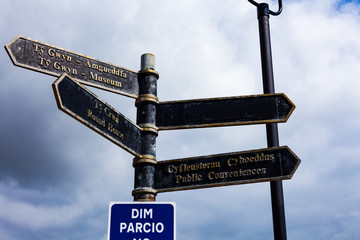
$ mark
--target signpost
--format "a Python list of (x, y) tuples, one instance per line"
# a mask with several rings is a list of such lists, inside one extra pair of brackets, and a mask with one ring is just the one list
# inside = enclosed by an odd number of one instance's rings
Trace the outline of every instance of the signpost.
[(67, 73), (71, 77), (84, 84), (131, 97), (136, 98), (138, 95), (139, 88), (137, 78), (137, 72), (121, 67), (100, 61), (90, 57), (76, 53), (57, 47), (28, 38), (22, 36), (18, 36), (5, 46), (5, 48), (9, 55), (14, 65), (58, 77), (63, 73)]
[(300, 163), (300, 159), (286, 146), (283, 147), (271, 148), (248, 151), (230, 153), (181, 159), (159, 162), (156, 166), (156, 182), (155, 189), (159, 192), (164, 192), (213, 187), (251, 183), (288, 179), (292, 177), (297, 168)]
[(124, 149), (135, 156), (139, 156), (140, 146), (140, 128), (129, 120), (124, 116), (109, 105), (100, 99), (94, 94), (77, 82), (71, 79), (67, 74), (64, 74), (53, 83), (53, 88), (58, 107), (58, 108), (77, 120)]
[(109, 211), (108, 240), (176, 240), (175, 209), (175, 203), (141, 203), (137, 202), (127, 203), (114, 203), (110, 203)]
[[(155, 57), (151, 54), (142, 55), (141, 70), (137, 72), (104, 62), (28, 38), (19, 36), (4, 46), (14, 65), (59, 77), (53, 84), (53, 88), (58, 108), (135, 156), (133, 163), (135, 174), (133, 196), (138, 203), (110, 204), (109, 233), (109, 240), (121, 239), (128, 240), (164, 240), (175, 239), (175, 206), (172, 204), (144, 203), (155, 200), (157, 193), (240, 184), (270, 181), (273, 213), (274, 234), (275, 240), (286, 240), (286, 232), (282, 180), (291, 178), (301, 161), (287, 146), (279, 147), (277, 123), (286, 122), (296, 106), (282, 93), (275, 93), (270, 42), (269, 15), (280, 15), (283, 1), (279, 0), (279, 12), (272, 12), (267, 4), (249, 0), (258, 10), (259, 29), (264, 95), (259, 95), (162, 102), (157, 99), (157, 80), (160, 76), (155, 70)], [(268, 148), (166, 161), (156, 161), (156, 140), (159, 130), (163, 130), (242, 125), (247, 124), (266, 124)], [(82, 84), (136, 98), (137, 122), (133, 123), (120, 113), (88, 90)]]
[(263, 95), (258, 95), (234, 97), (203, 99), (180, 101), (162, 102), (157, 106), (156, 121), (159, 130), (179, 129), (203, 127), (212, 127), (238, 125), (254, 124), (280, 122), (285, 122), (289, 117), (295, 108), (295, 105), (287, 98), (285, 94), (265, 94)]

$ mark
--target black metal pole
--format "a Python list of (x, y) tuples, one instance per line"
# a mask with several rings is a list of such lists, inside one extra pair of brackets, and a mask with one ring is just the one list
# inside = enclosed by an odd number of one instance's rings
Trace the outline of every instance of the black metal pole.
[(136, 100), (137, 114), (137, 124), (141, 129), (141, 153), (140, 157), (136, 157), (133, 162), (135, 170), (134, 185), (134, 189), (132, 193), (135, 201), (155, 201), (156, 195), (156, 191), (154, 190), (155, 178), (156, 152), (156, 138), (158, 134), (158, 129), (155, 122), (156, 116), (156, 106), (159, 102), (157, 96), (157, 81), (159, 77), (158, 73), (154, 70), (155, 66), (155, 56), (151, 54), (143, 54), (141, 57), (141, 69), (138, 74), (139, 88), (139, 96)]
[[(269, 16), (270, 12), (269, 5), (265, 3), (262, 3), (257, 5), (258, 15), (260, 46), (262, 67), (263, 85), (263, 89), (265, 94), (270, 93), (275, 93), (273, 70), (270, 35)], [(287, 240), (286, 231), (286, 226), (284, 204), (283, 190), (282, 181), (274, 181), (270, 183), (271, 192), (272, 210), (273, 218), (274, 240)], [(278, 129), (277, 124), (267, 124), (266, 127), (267, 137), (267, 141), (268, 147), (278, 147), (279, 145)]]

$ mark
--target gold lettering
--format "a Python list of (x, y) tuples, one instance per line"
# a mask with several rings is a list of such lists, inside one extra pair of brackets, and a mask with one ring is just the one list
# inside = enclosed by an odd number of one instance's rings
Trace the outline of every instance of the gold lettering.
[(51, 47), (48, 51), (48, 55), (52, 57), (56, 56), (55, 55), (55, 53), (53, 49)]
[(239, 172), (237, 171), (232, 171), (231, 174), (232, 172), (232, 177), (236, 178), (239, 177)]
[(212, 162), (210, 163), (200, 163), (188, 165), (189, 164), (181, 164), (177, 167), (176, 168), (178, 172), (186, 172), (199, 170), (208, 169), (216, 168), (220, 168), (221, 165), (220, 162)]
[(60, 70), (63, 72), (74, 75), (77, 75), (77, 70), (73, 68), (67, 67), (60, 64), (62, 63), (58, 62), (54, 62), (53, 67), (55, 68), (53, 69)]
[(88, 117), (91, 117), (92, 115), (92, 110), (90, 109), (88, 109)]
[(124, 139), (124, 134), (119, 131), (118, 129), (114, 128), (113, 124), (109, 123), (108, 124), (108, 130), (115, 135), (122, 139)]
[(101, 126), (105, 128), (105, 120), (99, 118), (98, 116), (94, 115), (93, 114), (91, 109), (88, 109), (88, 118), (89, 118), (96, 123)]
[(91, 68), (89, 67), (91, 67), (90, 62), (89, 60), (88, 60), (85, 65), (85, 67)]
[(45, 51), (45, 47), (35, 43), (34, 44), (35, 49), (34, 52), (38, 52), (40, 56), (41, 55), (43, 55), (41, 54)]
[(72, 60), (71, 56), (70, 56), (63, 54), (60, 53), (51, 48), (48, 51), (48, 55), (52, 57), (54, 57), (61, 60), (61, 62), (68, 61), (66, 62), (71, 62), (71, 58)]
[(222, 172), (216, 172), (212, 171), (207, 174), (207, 176), (209, 180), (226, 179), (242, 177), (265, 174), (267, 169), (265, 168), (257, 168), (253, 169), (248, 169), (244, 170), (240, 169), (236, 171)]
[(103, 107), (101, 103), (96, 100), (95, 101), (95, 109), (98, 109), (101, 114)]
[(109, 108), (106, 107), (104, 110), (106, 116), (110, 118), (112, 120), (117, 123), (119, 123), (119, 118), (112, 113), (110, 112)]
[(172, 173), (176, 174), (177, 172), (177, 167), (173, 166), (175, 165), (170, 165), (169, 167), (168, 165), (167, 171), (168, 169), (168, 173)]
[(57, 52), (55, 54), (56, 58), (62, 59), (60, 60), (63, 61), (64, 56)]
[(176, 178), (176, 183), (179, 183), (182, 178), (182, 176), (181, 175), (177, 175)]
[(89, 79), (92, 80), (97, 80), (97, 74), (95, 74), (92, 72), (90, 72), (90, 74)]
[[(102, 73), (102, 72), (111, 74), (115, 76), (118, 76), (125, 79), (127, 78), (126, 72), (125, 74), (124, 70), (121, 70), (114, 67), (109, 67), (101, 65), (94, 63), (90, 63), (90, 60), (87, 60), (84, 66), (92, 69), (97, 70), (97, 71)], [(115, 84), (110, 84), (113, 85)]]
[(98, 65), (93, 63), (91, 67), (92, 68), (98, 70)]
[(54, 62), (53, 67), (55, 68), (53, 69), (60, 70), (61, 65), (60, 64), (59, 62)]
[(90, 74), (89, 79), (92, 80), (96, 81), (103, 82), (106, 84), (117, 87), (121, 88), (121, 82), (116, 81), (111, 79), (105, 78), (101, 76), (98, 75), (98, 74), (91, 71), (90, 70)]
[(41, 57), (38, 58), (40, 61), (39, 65), (42, 66), (47, 69), (49, 66), (51, 62), (51, 61)]
[(236, 166), (238, 162), (239, 161), (235, 158), (229, 158), (227, 161), (227, 165), (231, 167), (232, 166)]
[(272, 161), (275, 160), (275, 156), (274, 154), (270, 154), (258, 153), (254, 156), (247, 157), (239, 156), (236, 158), (229, 158), (227, 161), (227, 165), (231, 167), (232, 166), (238, 166), (238, 165), (256, 162), (268, 161)]
[(175, 182), (178, 183), (188, 183), (197, 182), (202, 180), (202, 175), (195, 173), (197, 174), (187, 174), (184, 176), (180, 175), (176, 175), (175, 178)]

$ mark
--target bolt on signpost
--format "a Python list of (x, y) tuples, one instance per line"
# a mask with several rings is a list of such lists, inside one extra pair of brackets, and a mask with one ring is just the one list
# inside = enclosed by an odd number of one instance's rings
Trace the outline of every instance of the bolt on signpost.
[[(141, 55), (141, 69), (137, 72), (28, 38), (19, 36), (4, 46), (14, 65), (59, 77), (52, 85), (58, 108), (72, 117), (133, 155), (133, 166), (135, 170), (133, 197), (136, 203), (109, 203), (109, 240), (118, 239), (144, 240), (163, 239), (175, 239), (175, 203), (154, 203), (157, 193), (243, 184), (269, 181), (271, 185), (271, 192), (273, 215), (274, 235), (276, 240), (286, 240), (286, 232), (282, 180), (291, 179), (300, 163), (300, 159), (286, 146), (279, 146), (277, 123), (286, 122), (296, 107), (284, 93), (275, 93), (270, 42), (269, 15), (280, 15), (283, 3), (279, 0), (279, 12), (271, 12), (268, 5), (248, 0), (257, 7), (258, 13), (264, 94), (256, 95), (161, 102), (157, 96), (157, 81), (160, 75), (155, 70), (155, 56), (149, 53)], [(162, 161), (156, 159), (156, 139), (159, 131), (168, 130), (228, 126), (247, 125), (266, 124), (268, 148)], [(88, 85), (136, 99), (137, 115), (136, 123), (132, 122), (119, 112), (94, 94), (81, 84)]]

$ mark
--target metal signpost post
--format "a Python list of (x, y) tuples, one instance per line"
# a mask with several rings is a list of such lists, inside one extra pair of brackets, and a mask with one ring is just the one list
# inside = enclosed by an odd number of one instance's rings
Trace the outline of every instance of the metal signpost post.
[[(267, 4), (248, 0), (257, 7), (258, 13), (264, 95), (258, 95), (160, 102), (157, 96), (157, 82), (159, 75), (155, 70), (155, 55), (144, 53), (141, 57), (141, 69), (137, 72), (110, 64), (79, 54), (21, 36), (17, 37), (5, 47), (14, 65), (59, 77), (53, 84), (53, 88), (58, 108), (135, 156), (132, 163), (135, 170), (133, 197), (136, 204), (110, 204), (109, 238), (115, 239), (122, 233), (121, 237), (133, 240), (175, 239), (175, 226), (162, 224), (168, 221), (174, 224), (174, 205), (169, 209), (165, 203), (164, 208), (159, 204), (150, 205), (155, 201), (157, 193), (269, 181), (271, 185), (271, 192), (273, 215), (274, 235), (276, 240), (286, 240), (286, 232), (282, 180), (291, 179), (300, 163), (300, 159), (286, 146), (279, 146), (277, 123), (286, 122), (295, 108), (295, 106), (284, 93), (275, 93), (272, 64), (269, 23), (269, 15), (280, 15), (283, 3), (279, 0), (279, 12), (272, 12)], [(164, 161), (156, 161), (156, 139), (160, 130), (184, 129), (225, 126), (246, 125), (251, 124), (266, 124), (268, 148)], [(81, 84), (92, 86), (126, 96), (136, 98), (137, 116), (136, 125)]]
[(133, 164), (135, 171), (135, 186), (133, 191), (134, 201), (155, 201), (156, 193), (154, 189), (155, 180), (154, 178), (155, 166), (157, 162), (156, 157), (156, 138), (158, 134), (158, 129), (156, 126), (156, 107), (158, 102), (157, 93), (157, 81), (160, 75), (154, 70), (155, 66), (155, 56), (151, 54), (143, 54), (141, 60), (141, 69), (139, 72), (139, 96), (136, 101), (137, 113), (137, 123), (141, 128), (141, 153), (140, 157), (135, 157)]
[[(279, 15), (282, 11), (282, 1), (278, 0), (278, 11), (276, 12), (271, 11), (268, 4), (264, 3), (259, 4), (253, 0), (248, 1), (257, 7), (259, 31), (261, 58), (262, 68), (263, 84), (264, 94), (270, 94), (275, 93), (271, 48), (269, 20), (270, 15)], [(284, 204), (282, 181), (274, 181), (270, 182), (272, 206), (274, 235), (275, 240), (287, 240), (286, 231), (286, 226)], [(275, 147), (279, 146), (278, 128), (276, 123), (266, 125), (268, 147)]]

